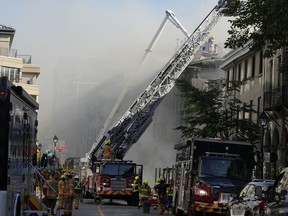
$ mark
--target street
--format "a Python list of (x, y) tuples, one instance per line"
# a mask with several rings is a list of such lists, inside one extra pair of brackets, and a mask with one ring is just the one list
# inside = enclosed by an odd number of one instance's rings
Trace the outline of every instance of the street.
[[(127, 206), (126, 202), (119, 200), (113, 200), (112, 203), (108, 200), (103, 200), (102, 204), (97, 205), (95, 204), (94, 203), (92, 199), (84, 199), (77, 210), (73, 209), (73, 216), (98, 216), (96, 215), (103, 216), (133, 216), (137, 215), (139, 216), (151, 214), (149, 215), (159, 215), (157, 210), (155, 210), (152, 206), (150, 209), (150, 213), (143, 213), (143, 208), (137, 209), (137, 207), (129, 206)], [(172, 215), (171, 211), (170, 213), (166, 212), (162, 215)], [(61, 215), (63, 214), (61, 211)]]

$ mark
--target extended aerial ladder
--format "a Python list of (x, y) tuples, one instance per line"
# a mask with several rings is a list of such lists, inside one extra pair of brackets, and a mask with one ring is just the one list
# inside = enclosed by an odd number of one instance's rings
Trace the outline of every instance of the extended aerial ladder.
[[(185, 28), (176, 17), (174, 13), (170, 10), (166, 10), (165, 12), (165, 16), (162, 22), (153, 38), (145, 52), (136, 71), (137, 72), (133, 74), (137, 74), (141, 70), (147, 59), (152, 50), (161, 34), (169, 19), (171, 23), (181, 30), (184, 35), (188, 38), (189, 38), (189, 34)], [(114, 106), (103, 125), (101, 129), (99, 135), (98, 133), (95, 141), (89, 152), (87, 153), (86, 158), (88, 157), (89, 158), (92, 152), (96, 146), (98, 142), (99, 138), (103, 137), (107, 129), (107, 128), (118, 109), (125, 96), (127, 95), (128, 87), (132, 84), (133, 80), (131, 78), (127, 83), (124, 89), (119, 96)]]
[(213, 8), (180, 48), (157, 75), (149, 85), (132, 104), (129, 108), (123, 115), (101, 139), (97, 143), (89, 152), (90, 162), (90, 168), (92, 168), (94, 161), (101, 159), (102, 147), (106, 139), (109, 139), (112, 148), (117, 159), (123, 159), (125, 155), (132, 145), (138, 141), (138, 140), (150, 124), (155, 110), (163, 99), (171, 90), (175, 86), (175, 81), (182, 73), (192, 60), (197, 50), (204, 44), (205, 40), (209, 35), (210, 31), (216, 24), (222, 16), (221, 9), (225, 7), (227, 1), (219, 1), (220, 3)]

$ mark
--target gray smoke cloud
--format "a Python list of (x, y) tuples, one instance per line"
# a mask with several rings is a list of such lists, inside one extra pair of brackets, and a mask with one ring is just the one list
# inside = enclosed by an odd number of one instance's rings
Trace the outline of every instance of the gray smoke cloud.
[[(89, 150), (122, 91), (127, 90), (127, 94), (111, 121), (111, 126), (125, 111), (171, 57), (184, 39), (183, 33), (173, 25), (168, 22), (142, 71), (135, 73), (145, 50), (152, 39), (164, 17), (166, 9), (172, 10), (189, 32), (193, 31), (212, 8), (217, 4), (217, 0), (198, 1), (194, 0), (164, 1), (144, 0), (132, 1), (128, 0), (102, 1), (98, 0), (92, 1), (85, 0), (81, 1), (74, 0), (64, 1), (53, 0), (47, 1), (24, 1), (16, 0), (1, 3), (1, 24), (13, 26), (16, 30), (13, 46), (21, 54), (32, 54), (32, 63), (41, 66), (41, 73), (37, 81), (40, 88), (39, 132), (38, 139), (45, 149), (53, 148), (53, 138), (55, 134), (59, 139), (58, 145), (65, 145), (69, 148), (67, 152), (60, 155), (82, 157)], [(145, 177), (152, 181), (155, 167), (162, 167), (171, 166), (175, 161), (175, 153), (173, 147), (180, 135), (173, 130), (179, 120), (179, 111), (177, 93), (172, 93), (166, 97), (155, 112), (154, 120), (137, 143), (130, 150), (124, 159), (132, 159), (136, 162), (144, 164)], [(225, 17), (214, 29), (212, 33), (217, 41), (223, 42), (226, 38), (227, 20)]]

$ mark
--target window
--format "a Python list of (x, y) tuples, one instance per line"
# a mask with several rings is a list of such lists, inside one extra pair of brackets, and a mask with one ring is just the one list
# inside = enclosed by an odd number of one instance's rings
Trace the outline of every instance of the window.
[(261, 97), (258, 97), (257, 107), (257, 111), (258, 117), (260, 115), (261, 103), (262, 101)]
[(232, 70), (232, 81), (235, 81), (236, 79), (236, 70), (235, 65)]
[(262, 75), (263, 65), (263, 51), (261, 51), (260, 53), (260, 57), (259, 61), (260, 59), (259, 64), (259, 75)]
[(244, 80), (247, 80), (248, 76), (248, 59), (246, 59), (245, 61), (245, 65), (244, 68), (245, 66), (244, 71)]
[(277, 57), (278, 61), (278, 68), (277, 79), (278, 77), (277, 82), (277, 88), (280, 87), (281, 83), (281, 76), (280, 69), (282, 62), (282, 56), (280, 55)]
[(250, 108), (249, 113), (249, 121), (252, 121), (253, 105), (253, 100), (250, 100), (250, 103), (249, 110)]
[(241, 63), (239, 63), (238, 66), (238, 81), (241, 81)]
[(246, 103), (243, 103), (243, 120), (246, 119), (246, 105), (247, 107)]
[(252, 59), (252, 67), (251, 74), (251, 78), (254, 78), (255, 76), (255, 71), (256, 63), (256, 59), (255, 54)]
[(229, 86), (229, 80), (230, 82), (229, 78), (230, 80), (229, 71), (230, 70), (226, 71), (227, 77), (226, 81), (227, 83), (226, 89), (227, 88), (228, 90)]
[(273, 60), (270, 60), (269, 63), (269, 80), (267, 80), (268, 82), (268, 86), (269, 90), (272, 90), (272, 85), (273, 71)]
[(7, 77), (10, 81), (15, 82), (19, 82), (20, 76), (20, 70), (18, 68), (14, 68), (6, 67), (1, 66), (0, 69), (0, 77), (4, 77), (3, 76)]

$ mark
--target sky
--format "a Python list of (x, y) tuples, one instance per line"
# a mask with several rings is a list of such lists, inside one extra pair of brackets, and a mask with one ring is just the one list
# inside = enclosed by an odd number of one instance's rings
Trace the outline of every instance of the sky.
[[(41, 67), (41, 73), (37, 81), (40, 89), (39, 130), (38, 139), (45, 149), (53, 148), (53, 138), (55, 134), (59, 139), (59, 145), (68, 145), (69, 152), (65, 155), (83, 157), (93, 143), (93, 139), (98, 134), (123, 89), (128, 90), (126, 101), (119, 109), (112, 121), (120, 117), (133, 101), (147, 86), (152, 79), (171, 57), (184, 39), (183, 33), (169, 22), (164, 29), (147, 61), (144, 69), (137, 74), (135, 72), (145, 51), (159, 27), (165, 16), (165, 10), (171, 10), (190, 34), (199, 24), (212, 8), (217, 4), (217, 0), (75, 0), (1, 0), (1, 24), (13, 27), (16, 31), (12, 48), (17, 49), (18, 54), (32, 55), (32, 63)], [(175, 158), (172, 143), (169, 147), (160, 145), (150, 147), (154, 152), (146, 152), (153, 158), (162, 161), (159, 165), (173, 164)], [(223, 44), (227, 36), (228, 23), (226, 18), (222, 18), (211, 33), (215, 39), (216, 43)], [(169, 142), (169, 138), (157, 137), (153, 140), (153, 134), (159, 134), (156, 120), (146, 134), (147, 139), (138, 142), (142, 143)], [(144, 163), (147, 158), (141, 152), (147, 146), (135, 144), (132, 148), (131, 158)], [(162, 107), (161, 112), (155, 119), (166, 119), (165, 115), (171, 115), (167, 109), (174, 103), (168, 100), (167, 107)], [(165, 157), (163, 150), (169, 148), (169, 157)], [(155, 151), (160, 154), (151, 156)], [(88, 97), (81, 97), (84, 93)], [(153, 160), (148, 162), (154, 164)]]

